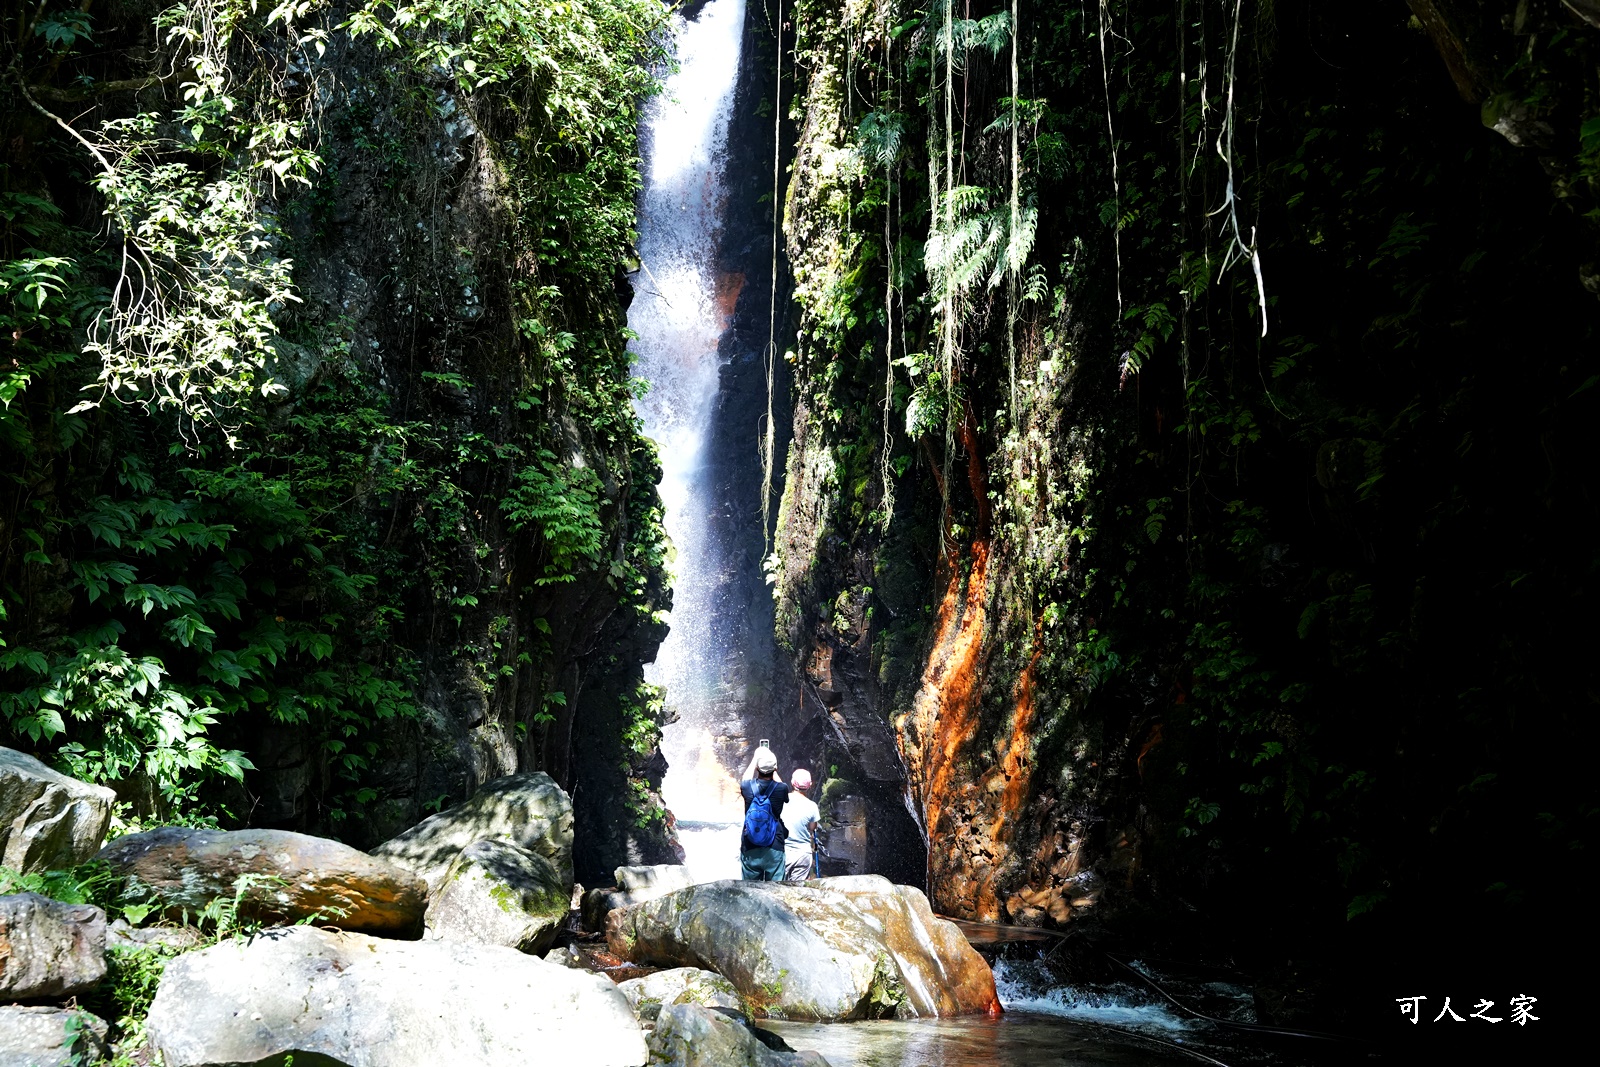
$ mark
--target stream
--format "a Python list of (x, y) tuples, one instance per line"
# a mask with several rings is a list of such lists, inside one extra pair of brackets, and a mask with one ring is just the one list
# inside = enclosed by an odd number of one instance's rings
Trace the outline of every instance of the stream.
[[(639, 220), (639, 260), (628, 324), (635, 333), (636, 373), (650, 384), (637, 407), (646, 432), (659, 446), (666, 528), (674, 546), (671, 630), (645, 676), (664, 688), (677, 720), (665, 729), (662, 747), (670, 765), (662, 788), (696, 881), (739, 878), (740, 799), (737, 782), (718, 757), (718, 746), (742, 735), (750, 701), (741, 680), (738, 620), (727, 616), (729, 569), (741, 565), (708, 518), (722, 505), (709, 471), (711, 431), (726, 353), (723, 345), (741, 278), (718, 268), (718, 247), (728, 207), (727, 148), (746, 12), (746, 0), (710, 0), (689, 18), (676, 17), (678, 66), (646, 111), (641, 132), (646, 166)], [(1169, 1064), (1282, 1062), (1235, 1054), (1225, 1061), (1209, 1056), (1210, 1024), (1180, 1016), (1132, 986), (1088, 995), (1050, 982), (1043, 970), (1023, 960), (996, 963), (997, 984), (1007, 1013), (997, 1019), (886, 1021), (847, 1024), (763, 1023), (797, 1048), (819, 1050), (834, 1067), (979, 1067), (1109, 1065), (1159, 1067)]]

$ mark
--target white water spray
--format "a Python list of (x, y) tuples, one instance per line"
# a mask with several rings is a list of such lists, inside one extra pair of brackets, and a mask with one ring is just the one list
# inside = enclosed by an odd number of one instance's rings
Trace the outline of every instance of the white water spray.
[(670, 766), (663, 787), (665, 802), (678, 818), (691, 872), (699, 880), (739, 876), (737, 824), (743, 812), (736, 781), (718, 762), (713, 746), (724, 717), (717, 708), (729, 700), (725, 649), (718, 648), (714, 620), (720, 551), (709, 534), (708, 517), (717, 504), (705, 474), (705, 445), (719, 383), (719, 342), (726, 331), (741, 279), (718, 274), (716, 252), (727, 200), (723, 171), (745, 13), (745, 0), (710, 0), (693, 21), (676, 18), (678, 69), (644, 116), (646, 173), (639, 220), (641, 268), (628, 324), (636, 333), (637, 373), (650, 382), (650, 392), (637, 406), (646, 433), (657, 443), (663, 468), (661, 487), (666, 528), (675, 548), (673, 605), (669, 634), (645, 676), (665, 688), (667, 702), (681, 718), (666, 729), (662, 747)]

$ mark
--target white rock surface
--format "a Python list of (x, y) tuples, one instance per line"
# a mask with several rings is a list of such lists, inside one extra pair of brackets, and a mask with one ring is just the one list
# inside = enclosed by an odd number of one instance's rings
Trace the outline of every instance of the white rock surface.
[(170, 1067), (215, 1067), (253, 1063), (288, 1052), (315, 1053), (355, 1067), (409, 1067), (462, 1064), (477, 1067), (522, 1067), (539, 1062), (569, 1067), (639, 1067), (648, 1059), (643, 1034), (621, 992), (606, 978), (554, 965), (508, 948), (447, 941), (404, 942), (295, 926), (180, 956), (167, 964), (147, 1020), (151, 1043)]
[(67, 1067), (96, 1062), (104, 1052), (108, 1029), (105, 1021), (83, 1010), (49, 1007), (0, 1006), (0, 1067)]
[(0, 865), (22, 872), (71, 867), (88, 860), (101, 848), (116, 795), (108, 788), (91, 785), (61, 774), (33, 757), (0, 746)]

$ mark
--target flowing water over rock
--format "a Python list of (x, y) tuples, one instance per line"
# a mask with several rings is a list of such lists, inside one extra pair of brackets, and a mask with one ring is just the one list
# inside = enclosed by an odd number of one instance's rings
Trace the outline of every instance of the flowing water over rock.
[(834, 1024), (813, 1024), (764, 1021), (761, 1025), (780, 1034), (792, 1047), (820, 1052), (832, 1067), (1087, 1067), (1186, 1067), (1205, 1062), (1177, 1049), (1166, 1049), (1142, 1039), (1051, 1016), (1017, 1013), (994, 1019), (886, 1021)]
[[(732, 394), (755, 379), (753, 332), (765, 338), (766, 282), (726, 248), (733, 218), (748, 231), (755, 208), (729, 199), (749, 161), (740, 145), (730, 166), (730, 128), (754, 99), (735, 104), (749, 57), (741, 55), (747, 0), (711, 0), (676, 22), (679, 69), (665, 80), (664, 93), (651, 104), (644, 123), (645, 186), (640, 205), (640, 260), (628, 323), (636, 333), (637, 374), (651, 383), (637, 410), (660, 451), (667, 528), (675, 549), (671, 631), (646, 673), (679, 717), (665, 732), (662, 748), (670, 764), (662, 792), (676, 818), (694, 881), (737, 878), (740, 804), (733, 767), (761, 729), (779, 737), (770, 664), (770, 619), (758, 558), (738, 537), (748, 533), (760, 499), (745, 492), (752, 468), (759, 430)], [(1026, 966), (1002, 964), (995, 977), (1007, 1013), (999, 1019), (881, 1021), (845, 1024), (763, 1022), (799, 1048), (821, 1051), (835, 1067), (873, 1067), (1158, 1065), (1206, 1062), (1195, 1024), (1138, 993), (1086, 993), (1051, 984)], [(735, 325), (737, 309), (760, 286), (761, 329)]]
[(1256, 1041), (1223, 1033), (1209, 1023), (1188, 1017), (1132, 985), (1089, 990), (1060, 984), (1034, 963), (1002, 960), (995, 967), (996, 986), (1006, 1010), (1002, 1017), (819, 1024), (767, 1020), (760, 1024), (782, 1035), (793, 1047), (820, 1051), (833, 1067), (1172, 1067), (1199, 1064), (1227, 1067), (1267, 1067), (1355, 1062), (1362, 1057), (1348, 1047), (1294, 1050), (1312, 1056), (1284, 1055)]
[(638, 406), (646, 433), (659, 444), (666, 528), (674, 546), (674, 601), (669, 634), (646, 673), (650, 682), (663, 686), (679, 721), (666, 729), (662, 747), (669, 763), (663, 796), (678, 820), (690, 867), (700, 881), (738, 876), (739, 785), (725, 765), (743, 743), (748, 706), (761, 695), (760, 678), (751, 678), (749, 646), (764, 638), (742, 625), (739, 591), (750, 565), (730, 542), (729, 522), (714, 520), (736, 506), (717, 476), (714, 450), (728, 331), (745, 278), (719, 252), (729, 206), (725, 170), (746, 11), (746, 0), (711, 0), (690, 19), (677, 19), (678, 71), (666, 79), (664, 93), (650, 104), (643, 133), (647, 164), (640, 213), (640, 259), (628, 324), (636, 333), (637, 373), (651, 384)]

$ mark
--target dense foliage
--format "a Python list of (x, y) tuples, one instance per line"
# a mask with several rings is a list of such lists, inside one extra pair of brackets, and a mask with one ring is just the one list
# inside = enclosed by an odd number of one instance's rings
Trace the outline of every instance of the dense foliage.
[[(1581, 774), (1552, 768), (1593, 741), (1594, 457), (1596, 349), (1596, 29), (1561, 4), (1413, 4), (1424, 16), (1473, 21), (1457, 38), (1394, 5), (1379, 11), (1257, 2), (879, 3), (795, 4), (801, 138), (786, 224), (802, 315), (794, 358), (803, 410), (784, 523), (822, 517), (790, 545), (866, 547), (868, 567), (797, 557), (775, 561), (783, 636), (796, 648), (811, 624), (859, 600), (875, 606), (873, 658), (890, 717), (907, 711), (934, 610), (885, 591), (910, 556), (927, 581), (992, 553), (983, 729), (1004, 741), (1022, 674), (1044, 705), (1025, 758), (1108, 853), (1139, 841), (1139, 887), (1163, 909), (1189, 902), (1274, 937), (1451, 929), (1486, 912), (1524, 923), (1564, 913), (1599, 812)], [(1017, 885), (1031, 873), (1026, 856), (997, 876)], [(1468, 47), (1441, 59), (1436, 40)]]
[[(489, 714), (491, 762), (563, 770), (571, 723), (567, 695), (601, 624), (649, 644), (665, 595), (655, 456), (637, 430), (617, 279), (630, 244), (638, 179), (635, 114), (664, 58), (664, 12), (649, 0), (245, 4), (223, 0), (94, 8), (52, 1), (7, 8), (4, 140), (17, 148), (0, 170), (0, 309), (9, 347), (0, 376), (0, 742), (41, 753), (71, 774), (116, 785), (130, 819), (267, 819), (367, 836), (472, 788), (450, 768), (441, 786), (404, 758), (406, 744), (438, 747), (439, 694), (424, 708), (424, 690), (465, 686)], [(253, 774), (263, 748), (291, 751), (299, 781), (285, 786)], [(638, 657), (609, 665), (620, 700), (637, 685)], [(339, 827), (388, 799), (399, 805), (379, 827)]]

